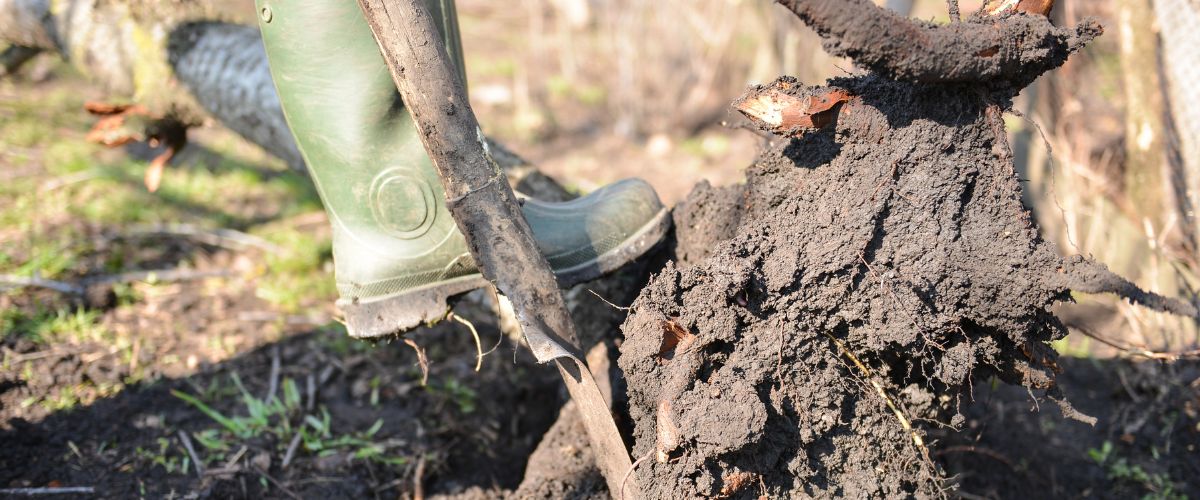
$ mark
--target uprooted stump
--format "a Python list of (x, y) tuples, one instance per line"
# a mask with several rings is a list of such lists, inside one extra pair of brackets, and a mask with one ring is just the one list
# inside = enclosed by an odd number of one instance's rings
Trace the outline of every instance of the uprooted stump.
[[(1078, 257), (1062, 258), (1042, 238), (1022, 200), (1001, 118), (1019, 87), (976, 83), (912, 84), (871, 73), (809, 88), (788, 77), (749, 91), (738, 106), (777, 120), (756, 120), (763, 128), (795, 139), (780, 141), (764, 152), (749, 171), (741, 194), (701, 187), (677, 213), (679, 238), (691, 255), (708, 254), (691, 265), (670, 263), (642, 292), (625, 324), (620, 364), (629, 387), (630, 410), (635, 426), (634, 456), (645, 457), (637, 472), (647, 498), (847, 496), (851, 497), (940, 496), (948, 487), (930, 456), (923, 429), (930, 425), (959, 426), (973, 381), (995, 377), (1054, 399), (1068, 416), (1089, 420), (1072, 409), (1055, 387), (1056, 354), (1047, 344), (1067, 333), (1049, 307), (1070, 298), (1071, 289), (1114, 292), (1155, 308), (1194, 314), (1192, 306), (1145, 294), (1099, 265)], [(728, 227), (691, 212), (736, 214), (737, 229), (727, 241)], [(714, 231), (705, 250), (704, 234), (681, 234), (695, 229)]]

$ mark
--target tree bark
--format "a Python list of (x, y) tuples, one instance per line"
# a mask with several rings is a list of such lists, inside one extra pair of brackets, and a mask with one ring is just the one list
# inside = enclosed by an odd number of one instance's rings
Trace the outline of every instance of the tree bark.
[(145, 0), (62, 0), (52, 11), (49, 0), (0, 0), (0, 40), (29, 50), (52, 51), (58, 53), (111, 94), (134, 100), (148, 108), (153, 115), (174, 119), (186, 125), (198, 125), (210, 116), (298, 170), (304, 164), (284, 119), (269, 72), (265, 53), (257, 27), (211, 21), (225, 17), (211, 3), (191, 0), (173, 3), (169, 9)]
[(1125, 136), (1126, 156), (1124, 182), (1126, 193), (1141, 218), (1150, 222), (1161, 232), (1166, 210), (1164, 199), (1165, 182), (1163, 113), (1164, 109), (1158, 70), (1158, 35), (1153, 29), (1154, 17), (1152, 4), (1143, 0), (1118, 0), (1116, 4), (1122, 79), (1125, 96)]
[[(484, 276), (511, 300), (519, 323), (534, 354), (540, 362), (555, 361), (573, 398), (579, 405), (601, 469), (614, 496), (622, 496), (622, 479), (631, 469), (631, 462), (606, 402), (587, 367), (576, 341), (575, 329), (557, 283), (508, 184), (490, 152), (468, 100), (465, 87), (455, 71), (424, 0), (359, 0), (395, 81), (444, 186), (448, 206)], [(630, 493), (638, 491), (635, 484), (623, 486)]]
[(1184, 193), (1184, 215), (1193, 239), (1200, 230), (1200, 219), (1193, 213), (1200, 204), (1200, 86), (1195, 83), (1200, 80), (1200, 52), (1196, 48), (1200, 43), (1200, 2), (1185, 0), (1155, 0), (1154, 7), (1157, 23), (1160, 27), (1162, 82), (1168, 90), (1164, 94), (1167, 99), (1166, 113), (1170, 118), (1167, 139), (1168, 151), (1172, 159), (1177, 161), (1181, 186), (1175, 187)]

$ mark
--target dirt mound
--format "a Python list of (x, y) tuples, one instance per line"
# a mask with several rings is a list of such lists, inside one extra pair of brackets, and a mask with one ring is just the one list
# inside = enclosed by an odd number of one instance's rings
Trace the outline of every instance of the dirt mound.
[[(1031, 388), (1053, 390), (1056, 354), (1045, 344), (1067, 333), (1048, 307), (1069, 298), (1062, 259), (1041, 238), (1021, 200), (1001, 117), (1008, 99), (965, 86), (921, 86), (868, 76), (830, 81), (830, 87), (806, 88), (784, 78), (775, 85), (799, 97), (843, 89), (850, 97), (828, 128), (770, 148), (749, 171), (741, 223), (732, 239), (716, 245), (708, 259), (692, 267), (667, 266), (643, 292), (626, 324), (620, 364), (628, 381), (637, 455), (657, 454), (638, 470), (648, 498), (687, 498), (699, 495), (744, 497), (937, 495), (944, 486), (923, 442), (922, 420), (960, 424), (959, 408), (974, 378), (988, 373)], [(688, 204), (687, 210), (736, 210), (737, 196), (703, 195), (706, 200), (726, 200), (726, 208)], [(678, 237), (696, 247), (703, 234)]]

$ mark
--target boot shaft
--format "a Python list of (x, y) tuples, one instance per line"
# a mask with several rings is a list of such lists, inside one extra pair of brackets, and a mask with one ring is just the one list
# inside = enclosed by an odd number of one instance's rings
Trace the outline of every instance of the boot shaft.
[[(367, 290), (368, 294), (386, 293), (409, 283), (374, 284), (378, 269), (400, 266), (424, 274), (441, 272), (445, 261), (455, 259), (465, 247), (454, 240), (462, 238), (443, 203), (443, 190), (357, 2), (346, 0), (257, 0), (261, 27), (272, 73), (286, 119), (299, 144), (311, 176), (334, 227), (334, 250), (340, 290), (351, 284), (380, 290)], [(426, 0), (444, 35), (447, 49), (463, 75), (462, 54), (453, 0)]]

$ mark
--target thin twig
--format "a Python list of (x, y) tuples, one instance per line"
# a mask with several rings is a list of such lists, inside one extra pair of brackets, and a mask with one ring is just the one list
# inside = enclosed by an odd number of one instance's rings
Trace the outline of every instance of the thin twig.
[(314, 376), (310, 371), (306, 378), (306, 393), (305, 410), (311, 412), (315, 408), (316, 390), (316, 381)]
[(72, 350), (62, 350), (55, 348), (23, 354), (20, 354), (6, 347), (3, 350), (9, 362), (14, 363), (20, 363), (56, 356), (65, 356), (79, 353)]
[(960, 446), (951, 446), (938, 450), (933, 454), (938, 456), (953, 453), (974, 453), (989, 457), (997, 461), (1002, 463), (1011, 469), (1015, 469), (1013, 462), (1003, 455), (993, 450), (976, 446), (966, 445)]
[(70, 494), (95, 494), (95, 487), (87, 486), (85, 487), (51, 487), (29, 488), (12, 488), (0, 489), (0, 495), (27, 496), (53, 495)]
[(300, 497), (270, 475), (263, 469), (255, 469), (263, 478), (267, 479), (270, 483), (274, 485), (290, 497), (296, 500), (302, 500)]
[(245, 454), (248, 450), (247, 446), (243, 445), (226, 463), (225, 466), (227, 468), (233, 468), (237, 463)]
[(422, 454), (417, 463), (413, 478), (413, 500), (424, 500), (423, 479), (426, 462), (425, 454)]
[(616, 305), (606, 299), (591, 289), (587, 289), (588, 292), (595, 296), (602, 301), (615, 309), (628, 312), (633, 311), (633, 307), (624, 307)]
[(64, 176), (53, 178), (43, 183), (39, 188), (39, 192), (46, 193), (56, 190), (60, 188), (94, 179), (103, 176), (105, 172), (95, 169), (91, 169), (78, 172)]
[(222, 269), (210, 270), (178, 269), (166, 269), (162, 270), (134, 271), (84, 280), (87, 285), (101, 285), (125, 283), (140, 281), (151, 281), (155, 283), (160, 283), (196, 280), (217, 277), (227, 277), (236, 275), (235, 271)]
[(88, 286), (99, 285), (110, 285), (140, 281), (152, 281), (156, 283), (196, 280), (217, 277), (227, 277), (236, 275), (235, 271), (222, 269), (214, 270), (165, 269), (159, 270), (137, 271), (87, 278), (75, 283), (71, 283), (36, 277), (25, 277), (8, 274), (0, 275), (0, 290), (30, 287), (47, 289), (70, 295), (84, 295)]
[(240, 250), (251, 247), (270, 252), (283, 252), (283, 248), (262, 238), (244, 232), (226, 228), (205, 228), (194, 224), (178, 223), (136, 226), (115, 238), (123, 238), (184, 237), (205, 244), (236, 250)]
[[(332, 364), (324, 368), (318, 377), (317, 384), (319, 386), (324, 386), (332, 376), (334, 372), (338, 367)], [(332, 360), (338, 363), (341, 361)]]
[(1200, 359), (1200, 349), (1194, 349), (1186, 351), (1176, 352), (1171, 352), (1153, 351), (1148, 349), (1126, 345), (1102, 337), (1081, 326), (1072, 326), (1071, 328), (1088, 337), (1121, 351), (1134, 355), (1157, 360), (1173, 362), (1182, 359)]
[(198, 477), (204, 477), (205, 468), (203, 463), (200, 459), (194, 448), (190, 438), (186, 432), (181, 429), (178, 434), (183, 446), (194, 463)]
[(331, 317), (327, 315), (319, 313), (313, 313), (305, 315), (294, 314), (290, 315), (272, 311), (243, 311), (238, 313), (237, 320), (244, 322), (262, 322), (266, 323), (281, 322), (287, 325), (310, 326), (318, 326), (326, 324), (331, 321)]
[(285, 469), (289, 466), (295, 455), (301, 440), (301, 435), (298, 431), (292, 439), (285, 453), (285, 455), (281, 464), (281, 469)]
[(51, 290), (66, 294), (81, 295), (85, 293), (84, 287), (69, 283), (37, 277), (25, 277), (8, 274), (0, 275), (0, 289), (8, 289), (29, 287), (42, 288)]
[(278, 344), (271, 349), (271, 363), (268, 389), (265, 401), (269, 402), (277, 398), (278, 386), (281, 368), (280, 350)]

